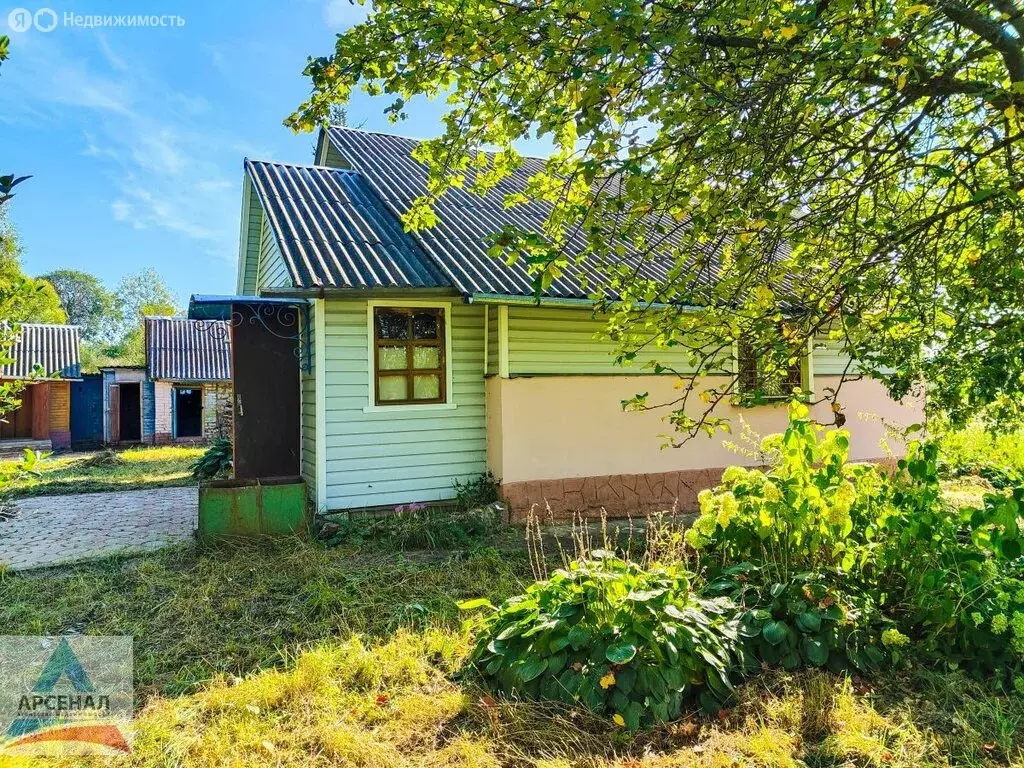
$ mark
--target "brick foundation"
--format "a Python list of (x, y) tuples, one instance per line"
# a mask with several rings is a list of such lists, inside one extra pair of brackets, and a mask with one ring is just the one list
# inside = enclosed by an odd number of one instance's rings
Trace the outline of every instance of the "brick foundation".
[(502, 495), (509, 502), (511, 521), (523, 521), (535, 505), (538, 512), (546, 517), (548, 507), (556, 519), (570, 518), (574, 513), (597, 515), (603, 512), (613, 518), (664, 510), (693, 511), (697, 509), (697, 494), (703, 489), (712, 487), (720, 481), (723, 468), (714, 468), (630, 475), (615, 475), (506, 483), (501, 486)]
[[(508, 483), (501, 484), (502, 497), (508, 502), (510, 522), (523, 522), (532, 508), (546, 520), (550, 513), (556, 519), (569, 519), (578, 512), (586, 516), (598, 516), (603, 513), (610, 517), (640, 516), (652, 512), (674, 510), (680, 512), (698, 511), (697, 495), (702, 490), (713, 487), (720, 482), (724, 467), (631, 475), (615, 475)], [(895, 473), (899, 461), (895, 458), (881, 458), (869, 461), (884, 472)]]

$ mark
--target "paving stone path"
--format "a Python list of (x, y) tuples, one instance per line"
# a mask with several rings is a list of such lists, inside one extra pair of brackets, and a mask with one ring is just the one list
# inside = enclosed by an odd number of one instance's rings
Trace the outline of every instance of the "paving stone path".
[(143, 551), (156, 549), (191, 537), (196, 526), (198, 510), (198, 492), (195, 486), (118, 492), (47, 496), (18, 500), (13, 518), (0, 521), (0, 562), (16, 570), (55, 565), (61, 563), (113, 554), (122, 551)]

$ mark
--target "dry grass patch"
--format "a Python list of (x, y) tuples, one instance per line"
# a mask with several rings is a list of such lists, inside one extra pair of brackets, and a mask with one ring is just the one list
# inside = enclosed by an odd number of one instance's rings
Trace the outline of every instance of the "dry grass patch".
[[(876, 766), (880, 768), (923, 768), (929, 766), (1022, 764), (1020, 735), (1014, 732), (1011, 753), (988, 742), (999, 725), (985, 716), (973, 722), (973, 733), (944, 727), (951, 720), (969, 718), (980, 707), (998, 706), (1006, 717), (1021, 717), (1024, 700), (991, 698), (959, 677), (927, 675), (887, 681), (884, 693), (866, 690), (860, 682), (818, 671), (789, 675), (769, 673), (741, 687), (736, 706), (718, 718), (693, 718), (632, 737), (582, 711), (551, 704), (496, 701), (459, 674), (471, 642), (465, 631), (402, 631), (387, 643), (369, 647), (357, 638), (313, 648), (292, 659), (287, 669), (266, 670), (241, 679), (222, 676), (193, 696), (153, 699), (137, 719), (133, 754), (112, 764), (116, 766), (180, 766), (187, 768), (254, 765), (365, 768), (520, 768), (684, 768)], [(944, 688), (923, 711), (918, 702), (938, 685)], [(90, 765), (80, 759), (56, 765)]]

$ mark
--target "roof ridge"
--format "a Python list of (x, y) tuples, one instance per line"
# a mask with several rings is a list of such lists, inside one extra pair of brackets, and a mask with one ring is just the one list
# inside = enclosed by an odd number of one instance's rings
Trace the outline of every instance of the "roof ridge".
[(312, 169), (324, 171), (338, 172), (361, 175), (358, 170), (324, 165), (304, 163), (295, 163), (267, 160), (257, 160), (246, 157), (243, 164), (246, 165), (252, 164), (275, 165), (293, 168), (299, 168)]
[(14, 324), (21, 328), (45, 328), (74, 329), (81, 330), (82, 326), (77, 324), (63, 323), (47, 323), (25, 322), (15, 322)]
[[(327, 126), (327, 131), (329, 135), (331, 129), (334, 129), (343, 131), (395, 138), (418, 142), (430, 141), (439, 137), (427, 138), (417, 137), (396, 133), (389, 133), (389, 132), (331, 124)], [(545, 161), (550, 158), (536, 155), (519, 153), (523, 159), (528, 159)], [(495, 150), (478, 150), (488, 154), (498, 154)]]

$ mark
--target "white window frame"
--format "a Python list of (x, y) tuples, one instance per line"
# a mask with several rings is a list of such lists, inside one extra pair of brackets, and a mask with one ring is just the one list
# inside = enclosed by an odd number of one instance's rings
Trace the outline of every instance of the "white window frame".
[[(367, 404), (362, 410), (366, 413), (391, 413), (454, 410), (457, 406), (453, 398), (453, 372), (452, 321), (452, 302), (424, 300), (395, 300), (371, 300), (367, 302), (367, 365), (368, 381)], [(375, 401), (375, 385), (376, 355), (374, 317), (375, 308), (392, 308), (416, 308), (439, 309), (444, 312), (445, 378), (445, 402), (437, 403), (389, 405), (378, 405)]]

